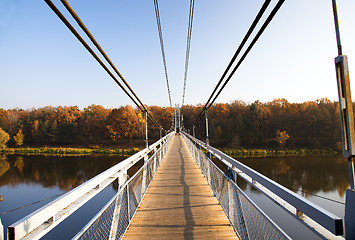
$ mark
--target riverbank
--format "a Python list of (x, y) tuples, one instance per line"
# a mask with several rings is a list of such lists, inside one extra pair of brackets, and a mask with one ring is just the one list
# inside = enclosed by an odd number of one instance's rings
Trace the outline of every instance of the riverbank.
[[(102, 155), (116, 155), (129, 156), (134, 154), (140, 151), (142, 149), (136, 148), (92, 148), (60, 147), (20, 147), (18, 148), (8, 148), (0, 150), (0, 154), (20, 154), (43, 155), (91, 155), (95, 154)], [(307, 156), (330, 155), (336, 155), (339, 153), (335, 150), (331, 149), (287, 149), (283, 150), (267, 149), (223, 149), (219, 149), (230, 156), (235, 157), (257, 157), (280, 156)]]
[(53, 147), (42, 147), (38, 148), (32, 147), (25, 147), (23, 148), (7, 148), (0, 151), (0, 153), (5, 154), (16, 154), (47, 155), (91, 155), (95, 154), (106, 155), (119, 155), (128, 156), (132, 155), (142, 150), (138, 148), (122, 148), (124, 149), (116, 148), (75, 148)]
[(222, 151), (228, 155), (234, 157), (258, 157), (279, 156), (309, 156), (330, 155), (337, 155), (338, 153), (336, 150), (332, 149), (285, 149), (281, 150), (269, 149), (221, 149), (221, 151)]

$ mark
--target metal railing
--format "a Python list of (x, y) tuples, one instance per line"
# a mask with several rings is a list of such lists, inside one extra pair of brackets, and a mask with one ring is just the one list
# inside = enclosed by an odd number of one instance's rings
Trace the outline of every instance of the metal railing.
[[(77, 239), (120, 239), (128, 226), (150, 183), (166, 151), (172, 136), (174, 133), (172, 132), (147, 148), (135, 154), (88, 181), (84, 183), (29, 215), (16, 222), (7, 228), (8, 236), (8, 240), (17, 239), (37, 239), (41, 238), (74, 212), (113, 182), (118, 181), (119, 189), (117, 193), (109, 202), (74, 238)], [(127, 171), (134, 165), (144, 158), (144, 164), (132, 177), (128, 179)]]
[(274, 223), (250, 198), (237, 186), (235, 182), (218, 168), (191, 140), (189, 135), (182, 133), (183, 136), (187, 145), (201, 170), (207, 180), (215, 195), (234, 228), (239, 238), (244, 240), (251, 239), (290, 239), (285, 232)]
[[(211, 166), (216, 167), (213, 163), (200, 149), (206, 150), (208, 155), (213, 155), (228, 167), (228, 171), (227, 175), (223, 174), (229, 180), (226, 180), (230, 186), (237, 187), (235, 183), (237, 176), (241, 176), (244, 180), (284, 209), (303, 224), (322, 238), (329, 239), (340, 238), (336, 236), (343, 235), (343, 222), (342, 218), (338, 217), (288, 189), (252, 169), (230, 157), (226, 154), (210, 146), (186, 133), (182, 133), (193, 155), (207, 179), (209, 178)], [(219, 200), (228, 217), (228, 207), (226, 211), (223, 204), (224, 199)], [(238, 225), (234, 229), (239, 233)], [(231, 222), (235, 221), (233, 218), (229, 217)], [(208, 180), (212, 188), (211, 181), (213, 180)], [(244, 239), (255, 239), (253, 238), (244, 238), (240, 236)], [(251, 229), (250, 227), (246, 227), (246, 229)], [(219, 185), (224, 186), (220, 182)], [(238, 193), (242, 190), (238, 189)], [(218, 191), (215, 195), (218, 196)]]

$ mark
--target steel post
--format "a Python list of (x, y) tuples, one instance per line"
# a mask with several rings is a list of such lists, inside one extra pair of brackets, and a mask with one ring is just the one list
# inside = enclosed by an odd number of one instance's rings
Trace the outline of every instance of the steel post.
[(195, 137), (195, 125), (193, 125), (193, 137)]
[(341, 42), (336, 0), (332, 0), (333, 11), (337, 43), (338, 55), (335, 59), (336, 72), (338, 89), (340, 111), (342, 134), (343, 150), (343, 154), (348, 160), (350, 183), (350, 189), (347, 189), (346, 194), (345, 217), (345, 235), (346, 239), (355, 239), (355, 189), (354, 170), (355, 140), (355, 134), (353, 110), (350, 87), (350, 82), (347, 56), (343, 55)]
[(208, 110), (206, 108), (205, 112), (206, 126), (206, 144), (209, 145), (209, 139), (208, 124), (208, 112), (207, 114)]
[(177, 130), (177, 114), (176, 107), (174, 111), (175, 115), (175, 133)]

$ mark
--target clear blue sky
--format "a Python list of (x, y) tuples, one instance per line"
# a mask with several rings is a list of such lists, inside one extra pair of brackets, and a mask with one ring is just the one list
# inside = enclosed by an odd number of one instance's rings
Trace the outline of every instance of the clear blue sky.
[[(50, 105), (77, 105), (82, 108), (94, 103), (110, 108), (133, 104), (56, 16), (43, 0), (0, 0), (0, 108), (8, 109), (17, 107), (25, 109)], [(287, 0), (217, 101), (226, 102), (239, 99), (247, 102), (262, 101), (271, 101), (275, 98), (285, 98), (292, 102), (301, 102), (325, 97), (334, 100), (338, 99), (334, 65), (334, 59), (337, 55), (331, 0)], [(144, 103), (149, 105), (169, 106), (154, 11), (153, 0), (107, 0), (103, 1), (83, 0), (68, 1), (93, 34)], [(205, 103), (263, 2), (259, 0), (252, 1), (238, 0), (196, 0), (185, 104)], [(182, 97), (189, 0), (159, 0), (160, 10), (173, 103), (181, 103)], [(338, 4), (343, 50), (349, 58), (350, 77), (353, 83), (353, 100), (355, 96), (355, 43), (355, 0), (337, 0)], [(52, 1), (71, 19), (59, 0)], [(274, 0), (271, 7), (277, 4)]]

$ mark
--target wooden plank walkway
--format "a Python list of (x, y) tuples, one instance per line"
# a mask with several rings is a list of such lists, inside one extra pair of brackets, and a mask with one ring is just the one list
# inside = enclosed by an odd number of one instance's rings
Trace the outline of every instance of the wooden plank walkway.
[(238, 239), (231, 225), (196, 163), (181, 136), (174, 136), (168, 151), (155, 176), (123, 239), (231, 239)]

